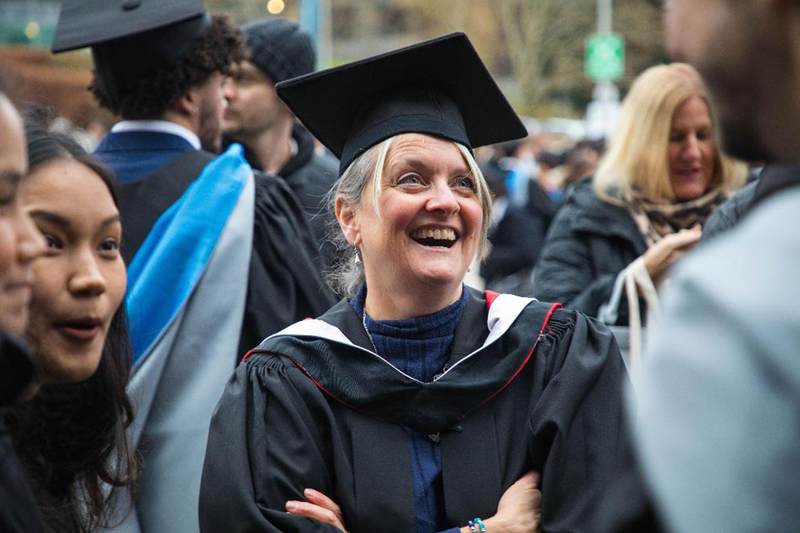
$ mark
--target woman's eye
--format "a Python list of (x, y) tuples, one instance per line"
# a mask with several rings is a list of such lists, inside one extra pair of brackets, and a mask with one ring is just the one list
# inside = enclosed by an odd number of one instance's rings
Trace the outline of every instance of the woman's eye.
[(413, 174), (407, 174), (398, 179), (398, 185), (418, 185), (422, 184), (422, 180), (421, 180), (420, 176)]
[(43, 234), (47, 249), (60, 249), (61, 245), (60, 241), (51, 235)]
[(474, 181), (469, 177), (458, 177), (454, 182), (457, 187), (462, 188), (466, 188), (471, 190), (475, 189)]
[(100, 250), (106, 252), (111, 251), (115, 251), (119, 250), (119, 242), (115, 239), (108, 239), (103, 241), (100, 246)]

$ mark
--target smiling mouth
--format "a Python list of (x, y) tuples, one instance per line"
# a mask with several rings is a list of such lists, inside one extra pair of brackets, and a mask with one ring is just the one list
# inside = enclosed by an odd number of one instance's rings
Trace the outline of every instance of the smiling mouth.
[(455, 231), (448, 229), (438, 229), (424, 228), (411, 232), (410, 236), (412, 240), (424, 246), (451, 248), (459, 238)]
[(681, 175), (689, 176), (693, 176), (701, 173), (701, 169), (700, 169), (690, 168), (692, 169), (688, 169), (680, 170), (678, 173)]

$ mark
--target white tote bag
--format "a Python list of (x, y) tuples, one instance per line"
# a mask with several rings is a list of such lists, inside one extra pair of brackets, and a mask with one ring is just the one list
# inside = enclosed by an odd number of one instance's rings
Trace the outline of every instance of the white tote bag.
[[(642, 356), (646, 333), (646, 328), (642, 327), (641, 312), (639, 301), (641, 297), (647, 304), (647, 324), (654, 325), (659, 309), (659, 300), (657, 291), (647, 271), (642, 257), (639, 257), (624, 269), (618, 276), (610, 300), (599, 309), (598, 318), (609, 326), (616, 338), (632, 379), (635, 385), (642, 363)], [(622, 297), (623, 287), (627, 298), (629, 313), (629, 326), (612, 326), (617, 320), (619, 305)]]

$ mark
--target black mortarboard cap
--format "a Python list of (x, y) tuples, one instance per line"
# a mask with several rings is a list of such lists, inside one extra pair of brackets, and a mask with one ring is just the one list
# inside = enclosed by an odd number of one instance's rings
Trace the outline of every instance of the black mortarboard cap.
[(383, 140), (401, 133), (425, 133), (453, 140), (472, 148), (527, 136), (526, 129), (498, 87), (465, 34), (455, 33), (395, 51), (285, 81), (276, 85), (278, 94), (315, 137), (340, 158), (340, 174), (360, 154)]
[(202, 0), (64, 0), (62, 6), (51, 49), (55, 53), (92, 46), (94, 64), (111, 99), (116, 101), (144, 76), (162, 66), (180, 59), (191, 50), (196, 40), (210, 26), (210, 19), (203, 9)]

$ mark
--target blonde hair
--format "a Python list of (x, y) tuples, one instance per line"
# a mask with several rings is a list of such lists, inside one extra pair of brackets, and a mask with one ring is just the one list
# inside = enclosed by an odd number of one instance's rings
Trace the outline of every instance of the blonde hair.
[(746, 175), (746, 165), (726, 156), (720, 150), (716, 122), (708, 90), (698, 72), (688, 64), (674, 63), (651, 67), (643, 72), (634, 82), (624, 102), (619, 119), (607, 153), (601, 161), (593, 181), (595, 192), (604, 200), (614, 203), (620, 203), (619, 198), (634, 189), (642, 196), (652, 201), (675, 201), (669, 174), (668, 149), (673, 117), (678, 107), (693, 97), (699, 97), (705, 102), (714, 126), (713, 136), (714, 148), (714, 175), (710, 184), (711, 189), (735, 189), (743, 185)]
[[(328, 195), (327, 200), (328, 209), (335, 213), (335, 202), (340, 197), (353, 205), (359, 205), (363, 200), (363, 195), (371, 178), (373, 185), (372, 199), (377, 215), (381, 215), (378, 205), (378, 199), (382, 191), (382, 180), (388, 153), (393, 144), (404, 134), (399, 134), (373, 146), (354, 160), (341, 175)], [(338, 249), (338, 259), (327, 276), (328, 285), (337, 293), (349, 297), (353, 297), (361, 284), (365, 282), (364, 264), (355, 261), (357, 252), (345, 239), (337, 220), (333, 220), (328, 236)], [(487, 256), (491, 248), (488, 238), (488, 231), (491, 220), (492, 199), (488, 185), (478, 165), (469, 149), (458, 143), (454, 142), (466, 161), (475, 180), (477, 197), (482, 208), (482, 225), (477, 254), (481, 261)]]

